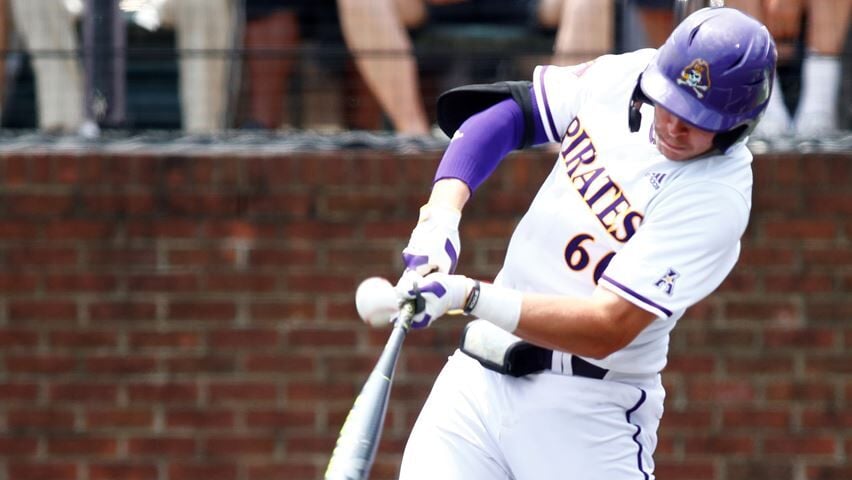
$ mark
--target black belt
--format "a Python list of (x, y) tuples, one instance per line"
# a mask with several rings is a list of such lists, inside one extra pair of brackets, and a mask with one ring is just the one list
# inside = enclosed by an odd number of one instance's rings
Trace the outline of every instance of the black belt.
[[(523, 341), (519, 341), (511, 346), (505, 355), (503, 365), (499, 366), (477, 358), (485, 367), (499, 372), (517, 377), (552, 369), (553, 350), (534, 345)], [(609, 370), (597, 366), (575, 355), (570, 355), (571, 375), (595, 379), (603, 379)]]

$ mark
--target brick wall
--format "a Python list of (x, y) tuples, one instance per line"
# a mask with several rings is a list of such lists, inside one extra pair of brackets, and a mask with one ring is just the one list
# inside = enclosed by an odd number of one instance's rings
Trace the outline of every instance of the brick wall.
[[(0, 155), (0, 480), (271, 480), (320, 478), (342, 421), (388, 333), (370, 330), (357, 321), (352, 294), (359, 280), (372, 274), (395, 278), (401, 264), (398, 259), (437, 162), (438, 154), (395, 156), (361, 150), (312, 154), (180, 155), (27, 152)], [(720, 291), (691, 310), (675, 332), (666, 380), (669, 393), (657, 457), (659, 479), (766, 480), (847, 480), (852, 478), (852, 247), (852, 155), (767, 156), (757, 159), (755, 209), (739, 266)], [(533, 152), (511, 156), (470, 205), (463, 227), (462, 272), (489, 278), (497, 271), (511, 228), (551, 165), (551, 155)], [(461, 325), (445, 322), (407, 338), (373, 478), (393, 478), (407, 433), (444, 358), (455, 346)]]

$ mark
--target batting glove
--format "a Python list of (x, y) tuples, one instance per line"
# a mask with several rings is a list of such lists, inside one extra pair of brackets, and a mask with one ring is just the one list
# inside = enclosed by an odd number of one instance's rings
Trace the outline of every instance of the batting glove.
[(428, 204), (421, 207), (419, 220), (411, 235), (409, 242), (402, 254), (406, 270), (411, 270), (423, 276), (433, 272), (451, 273), (455, 271), (460, 251), (460, 243), (458, 229), (461, 216), (461, 212), (450, 207)]
[(438, 272), (429, 275), (421, 279), (421, 283), (406, 291), (397, 291), (404, 300), (415, 301), (415, 313), (410, 326), (416, 329), (428, 327), (435, 320), (453, 310), (460, 310), (464, 308), (469, 296), (477, 285), (477, 281), (461, 275), (450, 275)]

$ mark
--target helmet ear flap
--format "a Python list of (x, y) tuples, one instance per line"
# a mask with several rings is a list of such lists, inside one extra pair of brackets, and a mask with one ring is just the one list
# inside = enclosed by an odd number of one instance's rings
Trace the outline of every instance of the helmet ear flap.
[(641, 125), (641, 116), (640, 109), (643, 104), (654, 105), (654, 102), (649, 97), (645, 95), (641, 88), (641, 81), (642, 75), (641, 73), (637, 79), (636, 85), (631, 96), (628, 108), (628, 125), (631, 132), (634, 133), (640, 129)]

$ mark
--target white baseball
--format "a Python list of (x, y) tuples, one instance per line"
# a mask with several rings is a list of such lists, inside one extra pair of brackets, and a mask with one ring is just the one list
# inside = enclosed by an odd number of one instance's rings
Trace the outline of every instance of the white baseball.
[(399, 307), (399, 300), (392, 284), (386, 279), (379, 277), (371, 277), (362, 281), (357, 288), (355, 298), (357, 311), (362, 320), (366, 323), (372, 326), (385, 326), (390, 323), (390, 319), (398, 313)]

